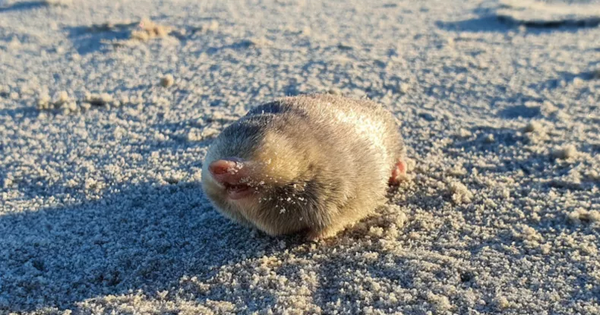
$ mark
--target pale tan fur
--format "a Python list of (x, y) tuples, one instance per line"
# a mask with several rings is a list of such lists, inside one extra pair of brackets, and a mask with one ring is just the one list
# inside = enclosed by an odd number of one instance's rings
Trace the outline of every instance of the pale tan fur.
[[(203, 187), (207, 196), (219, 211), (234, 220), (243, 224), (256, 227), (271, 235), (278, 235), (307, 230), (310, 238), (324, 238), (336, 235), (341, 230), (370, 214), (385, 201), (385, 194), (392, 169), (397, 161), (404, 158), (404, 144), (394, 117), (379, 105), (367, 100), (357, 100), (331, 95), (306, 95), (286, 98), (254, 108), (247, 115), (224, 130), (211, 146), (204, 162), (203, 173)], [(226, 192), (212, 179), (208, 166), (212, 161), (230, 157), (234, 157), (253, 162), (254, 168), (252, 179), (256, 193), (243, 200), (228, 200)]]

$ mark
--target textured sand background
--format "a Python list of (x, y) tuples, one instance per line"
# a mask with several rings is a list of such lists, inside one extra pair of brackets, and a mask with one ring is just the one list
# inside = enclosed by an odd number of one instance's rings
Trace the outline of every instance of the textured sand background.
[[(0, 314), (10, 313), (137, 314), (319, 313), (406, 314), (600, 314), (600, 104), (600, 36), (598, 2), (590, 1), (380, 1), (249, 0), (245, 1), (118, 1), (0, 1)], [(199, 187), (201, 162), (213, 136), (250, 107), (279, 96), (326, 91), (374, 99), (391, 109), (402, 123), (413, 164), (412, 181), (390, 193), (390, 203), (380, 214), (332, 241), (305, 245), (298, 236), (275, 239), (228, 222), (209, 207)], [(137, 26), (144, 16), (160, 25)]]

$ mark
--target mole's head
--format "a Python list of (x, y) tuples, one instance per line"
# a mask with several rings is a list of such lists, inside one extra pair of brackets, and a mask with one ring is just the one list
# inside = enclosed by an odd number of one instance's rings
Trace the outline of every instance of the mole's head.
[(289, 132), (272, 126), (245, 120), (244, 123), (237, 123), (225, 129), (210, 147), (203, 165), (202, 176), (202, 183), (204, 191), (211, 200), (221, 211), (239, 221), (245, 219), (252, 221), (253, 214), (262, 209), (261, 204), (266, 205), (263, 201), (279, 198), (284, 190), (288, 195), (294, 192), (288, 188), (311, 179), (309, 164), (305, 162), (307, 152)]

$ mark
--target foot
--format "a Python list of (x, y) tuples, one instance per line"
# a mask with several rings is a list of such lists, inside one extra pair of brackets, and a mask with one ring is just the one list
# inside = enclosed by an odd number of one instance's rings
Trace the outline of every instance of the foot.
[(389, 184), (394, 185), (398, 184), (401, 181), (406, 177), (407, 170), (407, 166), (404, 160), (399, 159), (395, 165), (392, 171), (392, 174), (389, 180)]

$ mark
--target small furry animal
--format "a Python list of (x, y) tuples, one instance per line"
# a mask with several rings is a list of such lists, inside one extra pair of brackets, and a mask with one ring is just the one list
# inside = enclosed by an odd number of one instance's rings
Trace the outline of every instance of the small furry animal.
[(317, 94), (283, 98), (254, 108), (239, 120), (223, 130), (209, 148), (202, 170), (202, 185), (205, 193), (216, 208), (224, 215), (240, 223), (257, 228), (272, 236), (306, 231), (309, 239), (313, 240), (331, 237), (352, 224), (372, 213), (380, 205), (384, 203), (388, 184), (397, 183), (406, 174), (405, 151), (404, 143), (394, 117), (378, 104), (368, 100), (357, 100), (326, 94)]

